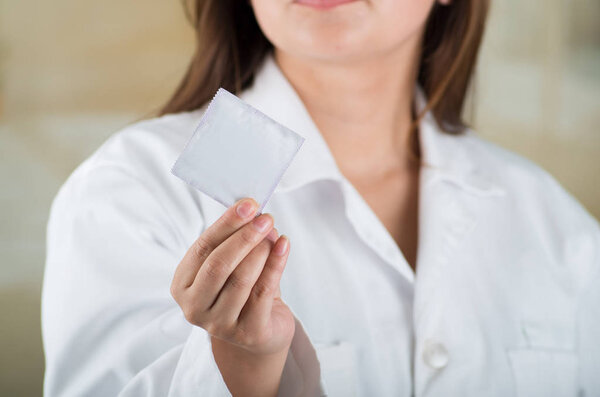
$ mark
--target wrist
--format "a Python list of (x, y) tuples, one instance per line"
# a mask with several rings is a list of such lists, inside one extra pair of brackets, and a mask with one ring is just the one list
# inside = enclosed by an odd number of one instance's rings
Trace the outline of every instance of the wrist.
[(289, 349), (289, 345), (280, 351), (272, 353), (256, 353), (218, 338), (211, 336), (212, 351), (216, 362), (226, 384), (233, 396), (241, 395), (246, 396), (276, 396)]

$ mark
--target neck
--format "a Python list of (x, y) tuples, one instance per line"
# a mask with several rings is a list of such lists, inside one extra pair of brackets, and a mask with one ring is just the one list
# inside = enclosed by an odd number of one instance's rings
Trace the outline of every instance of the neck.
[(276, 50), (275, 58), (281, 69), (297, 92), (330, 148), (341, 171), (347, 175), (381, 175), (393, 170), (410, 168), (408, 140), (412, 119), (412, 104), (416, 75), (417, 45), (406, 45), (397, 50), (365, 60), (342, 63), (338, 63), (301, 58)]

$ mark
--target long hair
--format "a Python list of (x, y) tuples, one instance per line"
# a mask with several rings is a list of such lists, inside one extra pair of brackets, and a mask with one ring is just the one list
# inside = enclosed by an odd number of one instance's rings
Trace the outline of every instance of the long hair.
[[(251, 85), (255, 74), (263, 59), (274, 48), (260, 29), (249, 1), (233, 0), (183, 0), (187, 16), (195, 30), (196, 38), (195, 51), (188, 69), (174, 94), (158, 113), (163, 114), (197, 110), (211, 99), (220, 86), (236, 94)], [(418, 74), (418, 81), (428, 99), (427, 105), (418, 119), (430, 110), (443, 131), (453, 134), (461, 133), (466, 127), (462, 116), (465, 100), (480, 46), (490, 0), (453, 0), (450, 5), (441, 5), (436, 2), (427, 19), (422, 45)]]

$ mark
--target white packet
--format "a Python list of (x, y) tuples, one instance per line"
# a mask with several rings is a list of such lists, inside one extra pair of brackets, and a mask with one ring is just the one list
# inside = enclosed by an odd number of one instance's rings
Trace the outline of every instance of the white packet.
[(306, 139), (252, 107), (224, 89), (220, 87), (202, 117), (198, 127), (171, 169), (171, 173), (227, 207), (244, 197), (252, 197), (260, 204), (257, 214), (261, 213), (284, 173), (301, 146)]

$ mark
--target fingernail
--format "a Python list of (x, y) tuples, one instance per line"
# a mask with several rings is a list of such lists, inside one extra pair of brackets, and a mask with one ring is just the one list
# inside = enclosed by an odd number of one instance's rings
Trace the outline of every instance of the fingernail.
[(283, 235), (282, 236), (273, 249), (275, 255), (280, 256), (284, 255), (288, 247), (289, 243), (287, 236)]
[(269, 233), (267, 236), (268, 239), (274, 243), (275, 243), (278, 237), (278, 232), (276, 228), (273, 228)]
[(252, 222), (255, 227), (259, 232), (263, 232), (266, 231), (269, 226), (270, 226), (271, 220), (269, 216), (260, 216), (256, 218), (255, 218)]
[(246, 199), (248, 200), (244, 200), (240, 203), (238, 205), (236, 209), (237, 214), (242, 218), (247, 218), (255, 212), (256, 208), (255, 202), (250, 199)]

